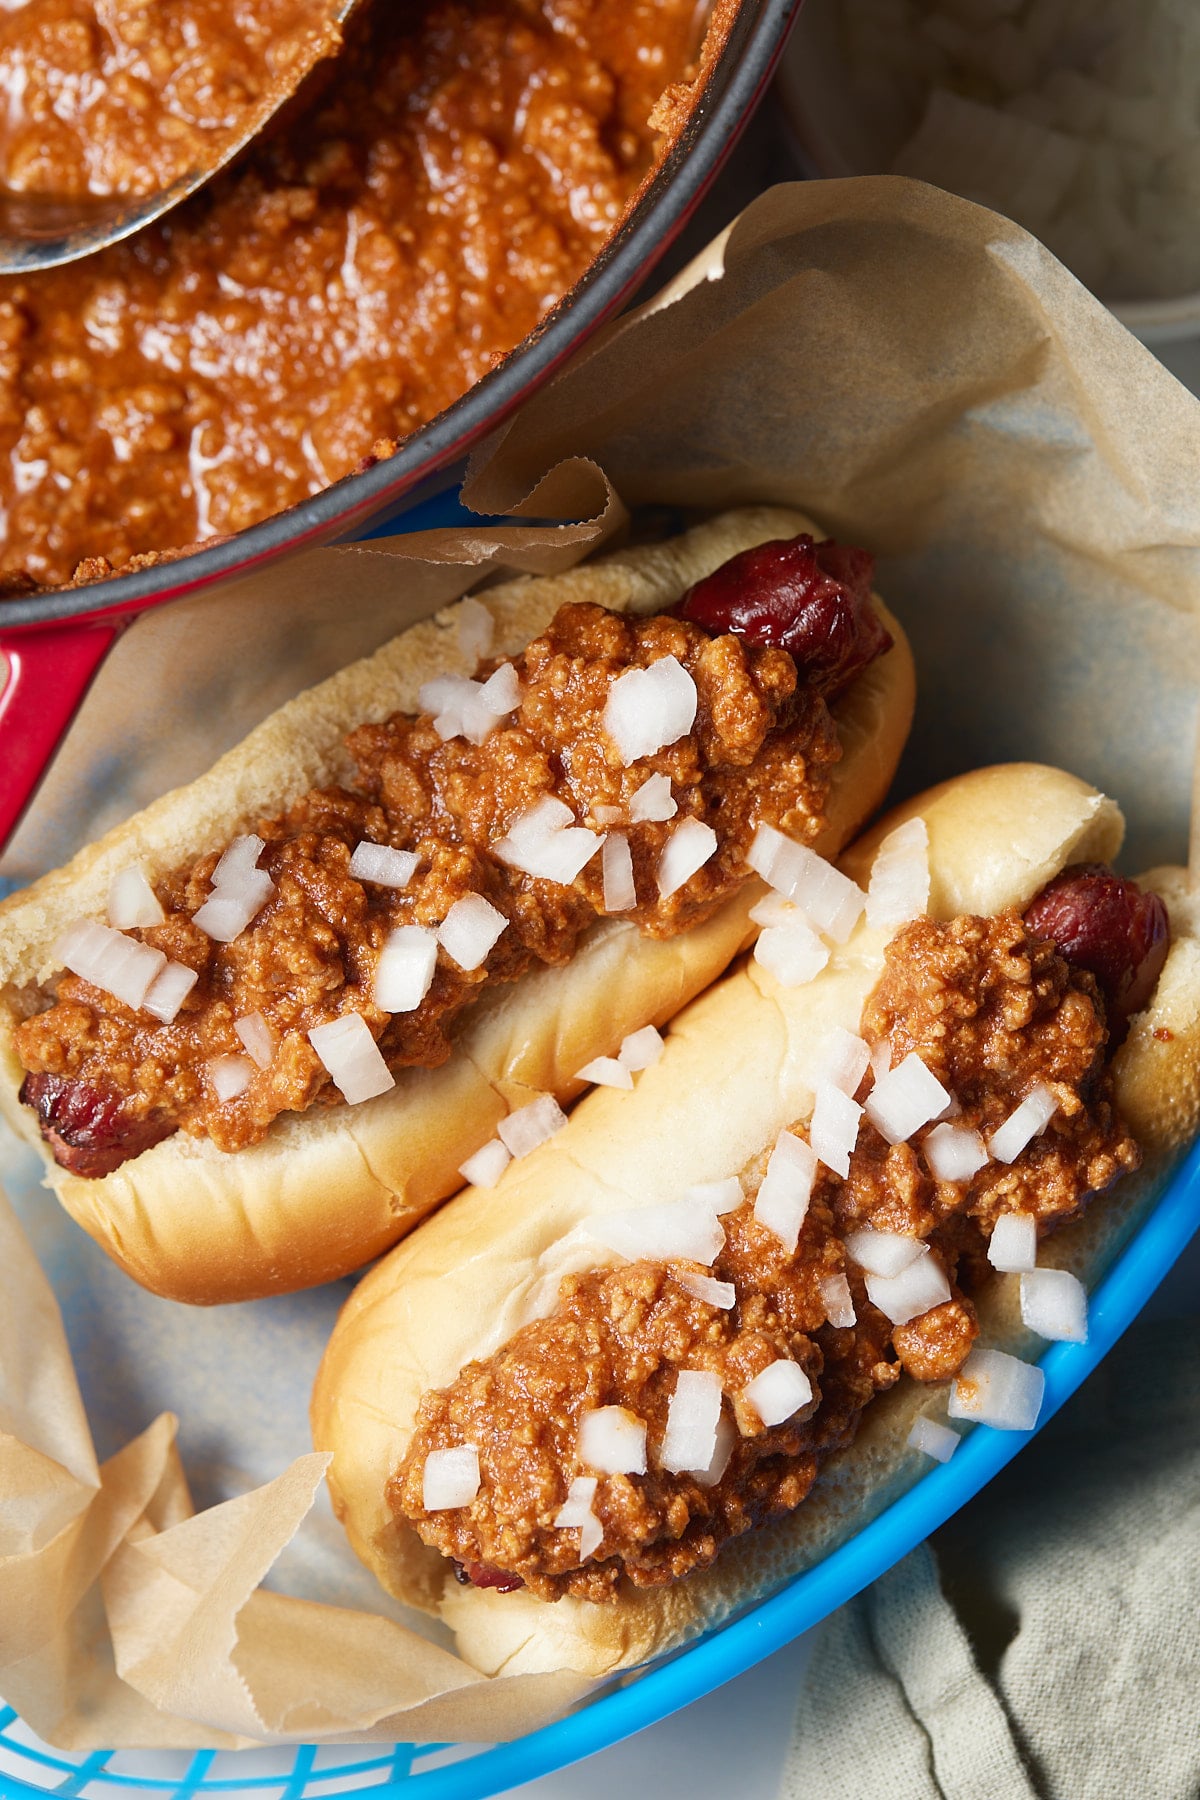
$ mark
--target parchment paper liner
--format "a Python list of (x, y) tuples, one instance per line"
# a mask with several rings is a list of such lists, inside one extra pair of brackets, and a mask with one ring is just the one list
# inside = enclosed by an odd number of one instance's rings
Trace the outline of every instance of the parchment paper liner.
[[(652, 304), (603, 333), (476, 458), (465, 495), (473, 507), (540, 521), (309, 552), (246, 585), (189, 600), (138, 622), (112, 656), (4, 871), (20, 875), (63, 858), (95, 830), (206, 764), (276, 702), (499, 568), (563, 567), (624, 522), (625, 507), (683, 509), (759, 499), (797, 504), (881, 557), (880, 583), (912, 634), (923, 684), (903, 788), (1006, 755), (1061, 761), (1115, 794), (1130, 817), (1130, 866), (1184, 857), (1200, 650), (1200, 408), (1032, 239), (998, 217), (919, 185), (883, 178), (776, 188), (761, 198)], [(5, 1139), (0, 1157), (15, 1204), (62, 1301), (88, 1408), (81, 1401), (51, 1289), (8, 1204), (0, 1208), (0, 1692), (45, 1739), (70, 1749), (372, 1739), (491, 1741), (534, 1729), (582, 1695), (574, 1676), (482, 1678), (370, 1586), (318, 1499), (322, 1459), (306, 1453), (307, 1387), (341, 1294), (338, 1289), (202, 1314), (135, 1290), (34, 1186), (33, 1160)], [(205, 1510), (194, 1514), (167, 1405), (182, 1416), (185, 1459)]]

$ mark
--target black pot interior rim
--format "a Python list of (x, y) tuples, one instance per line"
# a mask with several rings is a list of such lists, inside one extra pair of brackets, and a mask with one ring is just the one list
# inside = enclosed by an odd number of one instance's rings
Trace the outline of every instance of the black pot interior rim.
[(0, 600), (0, 630), (137, 610), (184, 596), (219, 579), (241, 575), (288, 552), (328, 542), (375, 515), (475, 444), (563, 361), (650, 270), (689, 215), (762, 92), (802, 0), (744, 0), (706, 88), (681, 134), (630, 215), (574, 288), (517, 350), (444, 412), (407, 438), (393, 455), (230, 538), (163, 564), (74, 589)]

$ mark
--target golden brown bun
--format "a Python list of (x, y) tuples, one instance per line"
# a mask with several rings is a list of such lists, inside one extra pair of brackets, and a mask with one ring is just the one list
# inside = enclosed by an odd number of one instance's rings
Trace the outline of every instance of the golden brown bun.
[[(13, 1039), (24, 990), (57, 973), (52, 947), (62, 930), (80, 916), (102, 915), (112, 874), (137, 859), (153, 879), (227, 841), (313, 787), (346, 781), (354, 772), (342, 739), (353, 725), (417, 707), (417, 690), (431, 675), (464, 669), (453, 605), (278, 710), (200, 780), (169, 794), (0, 907), (0, 1107), (19, 1133), (42, 1152), (48, 1181), (68, 1211), (130, 1275), (159, 1295), (196, 1303), (217, 1303), (291, 1291), (343, 1276), (383, 1252), (434, 1205), (462, 1185), (458, 1166), (491, 1136), (504, 1113), (542, 1090), (566, 1098), (580, 1091), (574, 1072), (645, 1023), (662, 1024), (722, 971), (753, 934), (747, 914), (762, 890), (753, 882), (701, 927), (670, 940), (654, 940), (623, 920), (602, 921), (586, 935), (568, 966), (538, 969), (484, 995), (465, 1025), (453, 1056), (441, 1069), (402, 1071), (390, 1093), (361, 1105), (321, 1107), (279, 1118), (261, 1143), (231, 1155), (181, 1131), (100, 1180), (76, 1177), (55, 1165), (18, 1093), (22, 1075)], [(622, 552), (557, 576), (514, 581), (488, 591), (485, 602), (496, 619), (496, 654), (514, 655), (569, 601), (592, 601), (616, 611), (653, 612), (673, 604), (693, 582), (745, 548), (769, 538), (817, 530), (806, 517), (779, 508), (747, 508), (722, 515), (662, 544)], [(867, 670), (834, 709), (845, 754), (835, 767), (826, 827), (816, 847), (833, 857), (882, 801), (908, 733), (914, 693), (912, 658), (901, 628), (879, 604), (896, 646)]]
[[(659, 1591), (625, 1593), (611, 1606), (459, 1587), (442, 1558), (389, 1516), (384, 1486), (406, 1452), (419, 1396), (451, 1382), (466, 1362), (489, 1355), (550, 1301), (563, 1274), (604, 1261), (604, 1253), (576, 1227), (589, 1215), (677, 1199), (688, 1184), (726, 1177), (760, 1158), (782, 1127), (810, 1115), (807, 1057), (831, 1025), (857, 1030), (863, 1001), (880, 973), (887, 935), (863, 924), (817, 978), (800, 989), (782, 989), (754, 962), (728, 976), (677, 1016), (660, 1062), (640, 1076), (633, 1094), (598, 1089), (581, 1102), (564, 1131), (509, 1171), (495, 1190), (463, 1192), (360, 1283), (341, 1315), (319, 1373), (313, 1400), (314, 1441), (334, 1456), (329, 1478), (335, 1506), (360, 1557), (399, 1599), (440, 1611), (456, 1632), (460, 1654), (487, 1673), (567, 1668), (598, 1677), (674, 1648), (762, 1597), (854, 1531), (921, 1472), (921, 1460), (904, 1445), (914, 1413), (939, 1404), (909, 1381), (872, 1405), (853, 1450), (830, 1464), (813, 1494), (784, 1524), (739, 1538), (708, 1571)], [(1073, 861), (1112, 859), (1124, 830), (1116, 805), (1070, 775), (1035, 765), (1009, 765), (949, 782), (892, 813), (851, 849), (841, 866), (863, 879), (882, 835), (919, 811), (929, 825), (933, 914), (944, 917), (1025, 905), (1047, 880)], [(1200, 917), (1175, 870), (1155, 876), (1171, 907), (1175, 939), (1151, 1009), (1137, 1019), (1116, 1066), (1119, 1095), (1147, 1153), (1144, 1168), (1077, 1227), (1052, 1238), (1041, 1256), (1096, 1276), (1145, 1206), (1195, 1123), (1200, 1102)], [(982, 1320), (989, 1345), (1028, 1349), (1012, 1310), (1013, 1280), (999, 1279), (989, 1289)], [(1167, 1081), (1168, 1107), (1143, 1097)], [(1176, 1035), (1168, 1042), (1152, 1034), (1166, 1020)]]

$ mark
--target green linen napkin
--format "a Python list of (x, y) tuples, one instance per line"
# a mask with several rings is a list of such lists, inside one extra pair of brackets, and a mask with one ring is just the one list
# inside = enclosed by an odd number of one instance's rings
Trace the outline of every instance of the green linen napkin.
[(816, 1642), (785, 1764), (780, 1800), (1084, 1800), (1196, 1800), (1200, 1789), (1200, 1340), (1196, 1320), (1147, 1323), (1133, 1329), (1058, 1418), (955, 1520), (829, 1621)]

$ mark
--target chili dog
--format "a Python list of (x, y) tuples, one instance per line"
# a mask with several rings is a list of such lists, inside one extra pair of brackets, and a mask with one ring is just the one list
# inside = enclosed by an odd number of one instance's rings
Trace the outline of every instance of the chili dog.
[(872, 595), (870, 557), (815, 538), (808, 520), (777, 509), (744, 510), (553, 578), (511, 582), (445, 612), (282, 708), (200, 780), (166, 797), (0, 908), (0, 1105), (45, 1158), (48, 1180), (69, 1212), (139, 1282), (165, 1296), (207, 1304), (296, 1289), (340, 1276), (377, 1255), (465, 1179), (460, 1169), (498, 1130), (519, 1150), (584, 1084), (577, 1073), (645, 1027), (660, 1025), (719, 972), (754, 932), (748, 914), (763, 890), (744, 859), (755, 824), (768, 818), (822, 854), (835, 854), (884, 796), (912, 716), (912, 665), (902, 631)]
[(1027, 1426), (1039, 1372), (1023, 1361), (1035, 1340), (1015, 1313), (1018, 1268), (1022, 1307), (1046, 1335), (1078, 1335), (1081, 1275), (1090, 1282), (1150, 1200), (1200, 1118), (1200, 962), (1196, 903), (1181, 870), (1159, 870), (1139, 887), (1110, 873), (1124, 827), (1114, 803), (1061, 771), (1015, 764), (955, 780), (894, 812), (845, 854), (826, 964), (808, 980), (785, 986), (758, 960), (727, 976), (675, 1018), (664, 1055), (632, 1094), (598, 1089), (580, 1103), (566, 1128), (487, 1193), (463, 1193), (363, 1279), (344, 1309), (318, 1375), (312, 1411), (315, 1444), (331, 1453), (330, 1490), (353, 1547), (394, 1596), (443, 1614), (467, 1660), (486, 1672), (568, 1668), (598, 1677), (673, 1648), (758, 1598), (859, 1527), (920, 1472), (908, 1435), (941, 1449), (948, 1383), (959, 1415)]

